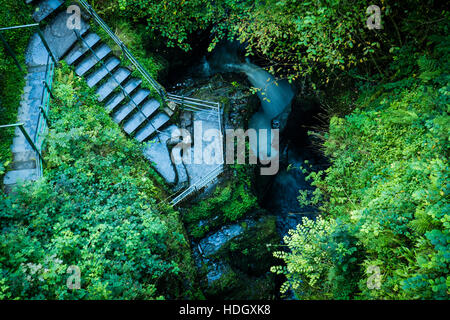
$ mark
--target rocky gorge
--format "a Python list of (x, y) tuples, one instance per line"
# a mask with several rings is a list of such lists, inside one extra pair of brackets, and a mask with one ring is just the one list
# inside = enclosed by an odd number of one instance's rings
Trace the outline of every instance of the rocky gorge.
[[(259, 174), (258, 165), (228, 165), (220, 179), (191, 201), (180, 208), (191, 243), (195, 261), (199, 271), (199, 282), (207, 298), (225, 297), (229, 299), (269, 299), (279, 296), (278, 289), (281, 280), (269, 271), (271, 266), (277, 263), (272, 253), (279, 250), (284, 236), (299, 223), (304, 216), (315, 216), (314, 208), (301, 208), (297, 199), (300, 189), (313, 190), (305, 178), (305, 174), (301, 169), (307, 159), (321, 159), (311, 151), (307, 130), (302, 125), (302, 117), (306, 120), (304, 124), (310, 124), (316, 107), (313, 102), (298, 97), (295, 93), (296, 89), (285, 81), (279, 81), (263, 69), (247, 61), (238, 60), (236, 51), (233, 46), (220, 47), (207, 58), (203, 57), (180, 78), (171, 88), (174, 93), (200, 99), (220, 101), (222, 105), (224, 129), (272, 128), (274, 123), (280, 129), (281, 135), (279, 152), (280, 168), (275, 176), (263, 176)], [(180, 112), (180, 126), (192, 132), (192, 120), (186, 113)], [(309, 166), (317, 164), (310, 161)]]

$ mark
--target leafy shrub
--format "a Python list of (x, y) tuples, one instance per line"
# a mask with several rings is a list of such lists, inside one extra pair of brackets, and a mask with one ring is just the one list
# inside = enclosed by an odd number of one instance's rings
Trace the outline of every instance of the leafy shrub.
[[(303, 204), (319, 204), (325, 218), (315, 223), (307, 222), (308, 231), (301, 227), (286, 240), (291, 252), (277, 254), (287, 263), (288, 285), (299, 288), (307, 282), (311, 291), (300, 290), (308, 297), (326, 297), (330, 290), (323, 285), (331, 283), (322, 279), (335, 268), (330, 263), (330, 253), (323, 245), (327, 243), (337, 223), (344, 224), (352, 237), (356, 237), (361, 247), (358, 251), (363, 260), (348, 260), (353, 265), (360, 263), (365, 270), (355, 280), (359, 282), (358, 288), (352, 287), (352, 296), (371, 299), (448, 299), (450, 249), (449, 212), (448, 195), (449, 191), (448, 142), (450, 126), (448, 84), (450, 79), (447, 71), (450, 54), (449, 38), (432, 36), (429, 40), (430, 47), (425, 54), (406, 47), (398, 53), (399, 59), (390, 68), (398, 71), (399, 77), (390, 82), (365, 89), (357, 103), (359, 108), (344, 118), (332, 117), (324, 146), (332, 164), (327, 170), (311, 174), (312, 184), (317, 187), (312, 200), (308, 200), (303, 191), (300, 199)], [(381, 273), (381, 285), (378, 290), (369, 287), (369, 266), (379, 266)], [(341, 239), (336, 245), (346, 245)], [(341, 258), (348, 256), (345, 250)]]
[[(1, 295), (7, 298), (41, 299), (152, 299), (163, 297), (173, 298), (194, 295), (191, 286), (194, 270), (188, 244), (184, 238), (182, 225), (177, 212), (159, 203), (165, 196), (163, 186), (154, 179), (154, 171), (142, 154), (142, 147), (135, 141), (127, 138), (98, 102), (93, 91), (66, 66), (57, 71), (54, 91), (57, 101), (52, 103), (51, 114), (52, 127), (47, 140), (45, 179), (20, 187), (14, 195), (0, 200), (0, 227), (1, 231), (0, 270), (3, 279)], [(81, 290), (69, 290), (66, 285), (66, 269), (72, 265), (79, 266), (81, 273)]]
[(328, 221), (318, 216), (316, 221), (304, 217), (302, 224), (298, 225), (296, 230), (290, 230), (288, 235), (284, 240), (291, 252), (275, 252), (275, 257), (285, 260), (287, 266), (271, 267), (273, 272), (286, 275), (288, 280), (281, 288), (281, 292), (284, 293), (291, 288), (299, 299), (346, 299), (351, 298), (354, 291), (358, 284), (354, 279), (358, 279), (360, 271), (358, 264), (356, 239), (351, 236), (346, 226), (334, 221)]
[[(0, 46), (0, 125), (15, 123), (22, 93), (25, 85), (24, 75), (19, 69), (12, 58), (2, 44)], [(23, 1), (5, 0), (0, 0), (0, 6), (2, 9), (0, 13), (0, 26), (3, 27), (21, 25), (31, 23), (30, 9)], [(25, 50), (32, 32), (29, 28), (15, 30), (2, 31), (2, 35), (16, 55), (24, 71), (26, 72), (25, 57)], [(0, 129), (0, 166), (6, 166), (12, 158), (10, 147), (14, 133), (14, 128), (10, 129)], [(3, 174), (0, 170), (0, 187), (3, 183)]]

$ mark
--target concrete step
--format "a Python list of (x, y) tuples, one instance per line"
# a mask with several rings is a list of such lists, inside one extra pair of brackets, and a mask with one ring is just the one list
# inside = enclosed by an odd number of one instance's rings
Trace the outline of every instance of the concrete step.
[(135, 137), (139, 142), (143, 142), (149, 138), (160, 128), (170, 120), (169, 116), (163, 112), (159, 112), (156, 116), (151, 119), (141, 130), (139, 130)]
[[(58, 60), (62, 59), (73, 47), (77, 43), (78, 39), (73, 29), (69, 28), (67, 22), (73, 14), (71, 13), (67, 13), (65, 9), (60, 11), (55, 17), (56, 18), (49, 19), (48, 24), (44, 27), (43, 34), (52, 52)], [(36, 33), (32, 38), (29, 48), (32, 48), (32, 53), (29, 62), (33, 65), (39, 65), (46, 64), (47, 60), (47, 52), (38, 35)], [(81, 19), (81, 30), (78, 30), (83, 37), (91, 26), (83, 19)]]
[[(132, 103), (130, 102), (118, 110), (113, 117), (113, 119), (116, 123), (120, 123), (127, 118), (134, 112), (139, 112), (138, 108), (136, 103)], [(153, 104), (156, 105), (156, 110), (159, 106), (159, 103), (155, 100), (153, 100)]]
[(26, 181), (34, 181), (38, 179), (36, 169), (24, 169), (22, 170), (13, 170), (6, 173), (4, 179), (4, 184), (7, 185), (11, 185), (16, 184), (19, 180)]
[(153, 163), (155, 168), (158, 172), (165, 180), (168, 184), (176, 184), (177, 176), (174, 164), (172, 162), (169, 150), (167, 144), (167, 142), (172, 135), (179, 128), (174, 125), (170, 125), (169, 127), (164, 129), (161, 133), (158, 133), (154, 142), (144, 147), (143, 150), (144, 155), (149, 161)]
[(13, 162), (14, 162), (31, 161), (29, 160), (35, 161), (37, 156), (35, 152), (34, 151), (30, 151), (28, 152), (14, 152), (13, 155)]
[(131, 134), (148, 118), (156, 111), (157, 111), (160, 105), (158, 101), (157, 101), (153, 99), (144, 104), (141, 108), (141, 112), (137, 112), (133, 115), (130, 118), (124, 125), (123, 128), (126, 133)]
[(87, 83), (89, 87), (93, 87), (94, 86), (98, 83), (106, 76), (110, 73), (108, 72), (113, 72), (116, 67), (120, 64), (120, 60), (118, 58), (114, 57), (110, 57), (104, 64), (102, 67), (96, 70), (90, 74), (87, 78)]
[(85, 58), (76, 66), (75, 71), (77, 75), (82, 76), (98, 63), (101, 60), (105, 57), (111, 52), (111, 48), (105, 44), (101, 44), (98, 48), (94, 49), (96, 56), (95, 55), (91, 53), (88, 57)]
[[(126, 96), (122, 91), (113, 96), (106, 104), (106, 108), (109, 110), (113, 110), (121, 103), (125, 100)], [(142, 83), (142, 79), (132, 78), (126, 83), (123, 87), (126, 93), (129, 95)]]
[[(132, 99), (136, 105), (138, 105), (143, 101), (150, 95), (150, 91), (149, 90), (140, 88), (136, 93), (131, 96)], [(114, 110), (111, 110), (107, 108), (108, 112), (112, 112)], [(132, 102), (128, 102), (127, 104), (131, 103)]]
[(97, 89), (96, 93), (98, 96), (98, 101), (102, 102), (104, 100), (119, 86), (119, 84), (123, 83), (131, 73), (132, 72), (128, 69), (124, 68), (119, 68), (118, 70), (114, 72), (112, 76), (103, 84)]
[(91, 48), (97, 44), (100, 40), (100, 38), (97, 34), (93, 33), (89, 33), (86, 37), (84, 37), (85, 42), (84, 42), (80, 40), (74, 47), (66, 56), (64, 60), (70, 65), (74, 63), (85, 54), (85, 53), (90, 51), (89, 48)]
[(10, 169), (13, 170), (17, 170), (32, 169), (36, 169), (37, 165), (37, 164), (36, 160), (28, 160), (30, 161), (14, 162), (12, 163)]
[(36, 22), (40, 22), (48, 16), (63, 4), (64, 1), (56, 0), (43, 0), (38, 3), (38, 4), (33, 14), (33, 18)]
[(35, 152), (34, 151), (31, 151), (27, 152), (17, 152), (13, 153), (13, 160), (11, 165), (11, 169), (14, 170), (31, 169), (35, 169), (36, 167), (36, 162), (37, 156)]
[(14, 144), (11, 147), (11, 151), (14, 152), (18, 153), (21, 152), (29, 152), (33, 151), (32, 147), (27, 143), (23, 143), (17, 144), (12, 143)]

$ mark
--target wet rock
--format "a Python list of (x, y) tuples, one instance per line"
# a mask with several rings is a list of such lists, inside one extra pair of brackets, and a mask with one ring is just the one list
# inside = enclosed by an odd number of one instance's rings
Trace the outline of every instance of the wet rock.
[(179, 129), (173, 125), (166, 129), (161, 132), (157, 137), (154, 142), (149, 143), (144, 149), (144, 156), (150, 161), (154, 164), (155, 168), (162, 177), (170, 184), (176, 183), (177, 175), (173, 164), (172, 163), (167, 143), (171, 136), (173, 131)]
[(215, 233), (206, 238), (202, 239), (199, 244), (199, 246), (204, 256), (210, 256), (214, 254), (219, 251), (222, 246), (232, 239), (236, 237), (241, 234), (244, 230), (238, 223), (233, 225), (227, 226)]
[[(259, 218), (246, 219), (237, 223), (223, 227), (218, 231), (204, 238), (200, 241), (194, 254), (197, 265), (204, 273), (205, 280), (203, 284), (205, 293), (208, 298), (221, 298), (226, 297), (232, 299), (267, 299), (277, 292), (274, 277), (269, 271), (271, 265), (275, 264), (270, 245), (277, 245), (279, 241), (275, 225), (275, 216), (263, 216)], [(258, 211), (254, 214), (264, 214)]]
[(191, 126), (192, 126), (192, 112), (188, 112), (184, 111), (180, 113), (180, 126), (183, 128), (187, 128)]

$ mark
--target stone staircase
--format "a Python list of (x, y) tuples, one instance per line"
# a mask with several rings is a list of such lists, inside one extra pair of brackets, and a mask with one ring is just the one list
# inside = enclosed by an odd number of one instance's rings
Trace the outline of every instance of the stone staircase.
[[(173, 131), (177, 129), (176, 125), (170, 123), (170, 117), (174, 112), (174, 108), (166, 107), (162, 110), (161, 104), (154, 96), (151, 91), (143, 86), (143, 80), (132, 76), (132, 70), (122, 64), (119, 58), (114, 55), (112, 49), (95, 32), (91, 31), (88, 23), (82, 18), (81, 24), (82, 28), (78, 32), (78, 37), (73, 30), (68, 30), (66, 23), (68, 15), (62, 11), (53, 15), (44, 31), (44, 36), (52, 51), (58, 59), (66, 61), (69, 65), (73, 66), (76, 74), (85, 78), (89, 87), (94, 88), (98, 96), (98, 101), (103, 103), (113, 120), (121, 126), (126, 133), (140, 142), (152, 141), (154, 143), (144, 148), (144, 154), (153, 164), (155, 168), (170, 185), (185, 185), (187, 181), (185, 169), (172, 163), (167, 143)], [(38, 7), (54, 8), (54, 12), (59, 7), (55, 4), (50, 5), (45, 1), (27, 1)], [(49, 10), (45, 10), (48, 16), (53, 12)], [(33, 51), (39, 51), (37, 47)], [(37, 8), (37, 12), (42, 10)], [(40, 45), (36, 43), (35, 47)]]
[[(13, 157), (10, 167), (4, 178), (4, 184), (5, 192), (9, 193), (19, 181), (33, 181), (38, 179), (38, 156), (26, 139), (18, 127), (16, 128), (11, 149)], [(26, 77), (26, 83), (18, 111), (18, 116), (17, 123), (24, 123), (24, 128), (33, 140), (36, 133), (40, 111), (41, 97), (44, 86), (42, 82), (45, 78), (46, 70), (46, 65), (38, 66), (28, 67), (28, 73)]]
[[(25, 52), (27, 69), (28, 73), (25, 77), (26, 82), (18, 111), (17, 123), (23, 123), (26, 131), (32, 140), (36, 142), (37, 136), (38, 124), (40, 120), (40, 110), (44, 88), (43, 82), (46, 78), (47, 65), (49, 61), (49, 55), (38, 35), (34, 34), (31, 38), (30, 42)], [(24, 181), (36, 181), (39, 177), (39, 162), (38, 155), (26, 139), (20, 129), (16, 127), (15, 134), (11, 148), (12, 154), (12, 161), (3, 179), (4, 189), (5, 193), (10, 193), (19, 182)], [(37, 6), (33, 16), (35, 21), (40, 22), (59, 8), (64, 1), (48, 0), (37, 1), (27, 0), (24, 2)], [(67, 37), (67, 35), (60, 35), (65, 41), (61, 42), (57, 37), (53, 37), (54, 33), (51, 28), (46, 27), (44, 31), (45, 37), (59, 45), (53, 45), (52, 52), (57, 53), (72, 45), (77, 37)], [(65, 24), (65, 20), (59, 19), (58, 25)]]
[[(82, 15), (81, 28), (77, 33), (67, 28), (67, 19), (71, 15), (60, 9), (64, 1), (54, 0), (43, 0), (39, 1), (25, 0), (36, 7), (33, 19), (40, 21), (49, 17), (42, 34), (56, 59), (64, 60), (74, 68), (76, 74), (85, 78), (89, 87), (94, 88), (99, 102), (103, 103), (112, 118), (126, 133), (140, 142), (153, 142), (144, 146), (143, 154), (153, 165), (158, 172), (174, 190), (180, 190), (185, 187), (195, 188), (197, 182), (211, 170), (213, 166), (174, 164), (171, 156), (172, 146), (178, 142), (170, 137), (180, 128), (169, 120), (175, 110), (175, 102), (163, 107), (152, 91), (144, 87), (142, 78), (133, 76), (133, 71), (123, 64), (120, 59), (113, 54), (113, 50), (93, 31)], [(44, 74), (40, 79), (39, 68), (43, 66), (49, 55), (38, 36), (34, 34), (27, 50), (27, 65), (30, 71), (19, 113), (19, 121), (30, 124), (28, 128), (33, 135), (34, 119), (40, 104), (34, 98), (41, 89)], [(18, 134), (12, 147), (14, 156), (13, 168), (5, 176), (5, 186), (8, 191), (20, 180), (37, 180), (36, 167), (36, 156), (30, 147), (28, 147)], [(211, 143), (200, 140), (195, 142), (205, 146)], [(217, 126), (216, 122), (212, 121), (210, 126)]]
[(25, 0), (26, 4), (30, 4), (35, 5), (35, 11), (33, 14), (33, 19), (37, 22), (39, 22), (43, 20), (47, 17), (53, 12), (61, 6), (64, 2), (63, 0), (42, 0), (38, 1), (34, 0)]
[(143, 80), (132, 76), (132, 71), (123, 65), (118, 57), (114, 56), (110, 47), (95, 33), (86, 28), (79, 35), (79, 40), (67, 54), (62, 57), (68, 64), (73, 66), (76, 74), (85, 78), (89, 87), (94, 87), (98, 96), (98, 101), (104, 103), (105, 107), (115, 122), (122, 126), (125, 132), (134, 137), (140, 142), (145, 142), (159, 133), (160, 129), (168, 123), (173, 110), (169, 109), (162, 111), (160, 102), (156, 99), (150, 90), (142, 87)]

